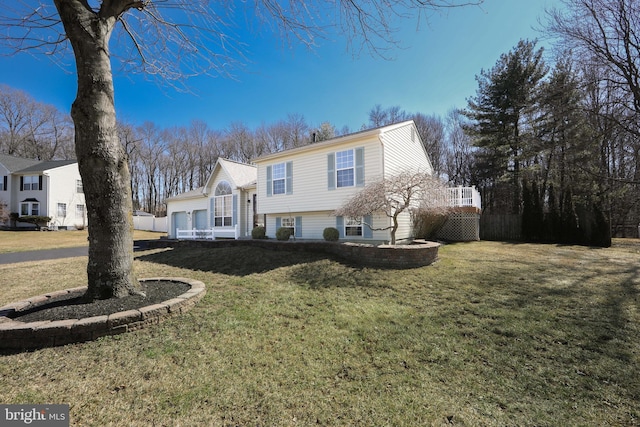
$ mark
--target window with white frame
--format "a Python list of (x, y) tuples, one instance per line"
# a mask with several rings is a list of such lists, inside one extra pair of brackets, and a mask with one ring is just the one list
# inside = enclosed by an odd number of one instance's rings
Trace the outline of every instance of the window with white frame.
[(30, 215), (35, 216), (39, 216), (40, 213), (39, 208), (39, 202), (34, 202), (28, 201), (30, 202), (21, 202), (20, 207), (20, 215), (23, 216), (28, 216)]
[(293, 194), (293, 161), (289, 161), (266, 166), (266, 193), (267, 197), (275, 195), (285, 195)]
[(76, 204), (76, 218), (80, 219), (84, 219), (85, 215), (85, 205), (81, 204)]
[(1, 177), (0, 178), (0, 191), (7, 191), (7, 182), (8, 178), (7, 176), (3, 176)]
[(39, 176), (37, 175), (33, 175), (29, 176), (23, 176), (22, 182), (23, 182), (22, 190), (24, 191), (37, 190), (39, 189)]
[(347, 187), (355, 185), (355, 174), (354, 153), (354, 149), (336, 152), (335, 158), (336, 160), (336, 187)]
[(284, 228), (289, 228), (291, 232), (291, 236), (295, 236), (295, 218), (291, 217), (283, 217), (281, 220), (281, 227)]
[(76, 180), (76, 193), (83, 193), (83, 185), (82, 180)]
[(66, 203), (57, 203), (57, 217), (65, 218), (67, 214), (67, 207)]
[(363, 220), (362, 216), (357, 218), (345, 218), (345, 222), (344, 227), (345, 225), (344, 236), (363, 236)]
[(286, 190), (286, 172), (285, 163), (279, 163), (272, 166), (272, 187), (273, 191), (272, 192), (274, 195), (279, 194), (285, 194)]
[(232, 190), (229, 183), (225, 181), (221, 181), (216, 187), (214, 195), (214, 227), (232, 226), (233, 202)]

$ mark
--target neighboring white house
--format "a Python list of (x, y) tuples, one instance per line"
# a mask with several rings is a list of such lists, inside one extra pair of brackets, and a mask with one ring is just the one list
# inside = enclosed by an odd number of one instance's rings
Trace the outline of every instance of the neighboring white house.
[[(51, 217), (49, 227), (56, 227), (79, 228), (87, 225), (86, 209), (82, 183), (78, 167), (77, 161), (71, 160), (38, 161), (0, 154), (0, 203), (5, 204), (9, 212), (15, 212), (22, 216), (34, 215)], [(33, 227), (33, 225), (19, 222), (15, 225), (21, 227)], [(3, 222), (7, 223), (8, 219), (4, 217)]]
[[(309, 145), (263, 156), (254, 160), (258, 170), (257, 178), (258, 214), (263, 216), (267, 235), (274, 238), (278, 227), (291, 227), (294, 237), (304, 239), (322, 239), (324, 228), (337, 227), (341, 238), (352, 240), (373, 241), (390, 241), (389, 230), (373, 231), (362, 222), (372, 224), (374, 229), (383, 229), (391, 224), (391, 219), (383, 214), (368, 218), (353, 219), (333, 216), (332, 212), (350, 199), (367, 184), (382, 178), (392, 176), (407, 170), (433, 173), (433, 169), (414, 122), (408, 121), (364, 131)], [(399, 228), (396, 233), (397, 241), (412, 238), (412, 227), (409, 213), (404, 211), (399, 219)]]
[(195, 230), (214, 232), (204, 237), (213, 237), (234, 238), (250, 235), (255, 224), (256, 188), (256, 166), (245, 164), (219, 158), (214, 167), (212, 173), (203, 187), (167, 199), (167, 216), (169, 220), (168, 238), (175, 238), (181, 237), (177, 231), (181, 230), (185, 234), (181, 236), (194, 238), (200, 236), (193, 234), (189, 236), (188, 232)]

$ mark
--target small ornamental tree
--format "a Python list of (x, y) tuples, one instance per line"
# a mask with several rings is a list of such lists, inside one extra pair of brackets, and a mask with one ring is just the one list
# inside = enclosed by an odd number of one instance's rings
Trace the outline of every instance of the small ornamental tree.
[(51, 217), (45, 216), (30, 215), (28, 216), (22, 216), (18, 217), (17, 222), (29, 223), (35, 225), (38, 230), (47, 225), (51, 221)]
[(9, 219), (9, 212), (7, 204), (3, 201), (0, 201), (0, 223), (7, 223)]
[(425, 172), (419, 171), (404, 171), (395, 175), (380, 179), (368, 185), (339, 208), (333, 212), (333, 216), (342, 216), (350, 218), (357, 218), (375, 214), (384, 215), (390, 219), (390, 224), (384, 227), (374, 228), (372, 224), (362, 223), (372, 230), (390, 230), (390, 242), (393, 246), (396, 241), (396, 232), (399, 226), (398, 217), (404, 212), (412, 209), (447, 208), (443, 197), (444, 191), (444, 186), (438, 179)]

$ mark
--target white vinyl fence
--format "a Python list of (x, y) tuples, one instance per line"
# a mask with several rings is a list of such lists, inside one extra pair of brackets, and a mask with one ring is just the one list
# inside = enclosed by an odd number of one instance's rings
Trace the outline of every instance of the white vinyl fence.
[(192, 240), (199, 239), (207, 239), (212, 240), (216, 238), (229, 238), (238, 239), (240, 236), (240, 231), (239, 224), (235, 226), (227, 227), (217, 227), (209, 229), (176, 229), (176, 239)]
[(134, 229), (139, 230), (159, 232), (168, 232), (168, 224), (167, 217), (144, 216), (133, 216)]

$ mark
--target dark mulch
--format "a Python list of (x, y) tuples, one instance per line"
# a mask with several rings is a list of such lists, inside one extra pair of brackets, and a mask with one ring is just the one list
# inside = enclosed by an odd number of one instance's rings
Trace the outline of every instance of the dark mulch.
[(136, 295), (120, 298), (113, 298), (102, 300), (98, 300), (88, 303), (82, 299), (82, 294), (76, 293), (54, 298), (39, 306), (33, 307), (27, 310), (16, 312), (11, 317), (17, 321), (28, 322), (51, 320), (79, 319), (115, 313), (139, 308), (163, 302), (176, 297), (188, 291), (191, 287), (183, 282), (163, 281), (143, 281), (140, 286), (147, 296)]

